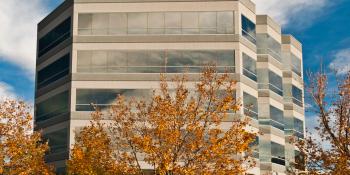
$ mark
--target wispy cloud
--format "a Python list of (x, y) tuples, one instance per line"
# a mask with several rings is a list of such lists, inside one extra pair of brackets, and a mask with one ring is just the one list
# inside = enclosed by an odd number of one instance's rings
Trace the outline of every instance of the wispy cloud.
[(1, 23), (0, 32), (0, 58), (6, 61), (19, 66), (28, 72), (28, 76), (32, 76), (34, 74), (35, 66), (36, 42), (36, 26), (39, 21), (43, 18), (46, 13), (47, 8), (43, 0), (0, 0), (0, 25)]
[(256, 4), (258, 14), (267, 14), (273, 17), (277, 21), (284, 26), (287, 26), (291, 24), (296, 25), (299, 27), (307, 25), (304, 24), (311, 24), (313, 20), (319, 16), (324, 8), (330, 3), (330, 0), (253, 0)]
[(329, 66), (329, 68), (336, 70), (337, 74), (341, 75), (346, 74), (349, 70), (350, 72), (350, 48), (345, 49), (341, 50), (340, 50), (335, 53), (334, 58), (331, 62)]
[(0, 80), (0, 100), (3, 100), (7, 98), (16, 98), (16, 96), (14, 92), (13, 87), (4, 82), (1, 82)]

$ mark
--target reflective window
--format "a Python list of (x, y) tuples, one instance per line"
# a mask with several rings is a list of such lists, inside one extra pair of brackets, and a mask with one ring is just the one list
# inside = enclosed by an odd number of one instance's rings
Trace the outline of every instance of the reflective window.
[(212, 50), (163, 50), (141, 51), (127, 51), (124, 50), (120, 51), (78, 51), (78, 62), (77, 71), (81, 73), (181, 73), (185, 72), (192, 73), (200, 73), (205, 66), (210, 65), (216, 65), (217, 71), (222, 72), (229, 71), (227, 72), (233, 73), (235, 64), (234, 51), (222, 50), (218, 51)]
[(302, 98), (303, 94), (302, 96), (302, 90), (293, 85), (292, 88), (293, 103), (297, 105), (302, 107), (303, 105)]
[(70, 54), (67, 54), (56, 61), (52, 63), (48, 66), (38, 72), (37, 77), (37, 88), (41, 88), (46, 86), (55, 81), (69, 74), (70, 64)]
[(272, 119), (271, 124), (272, 126), (281, 130), (284, 131), (284, 118), (283, 111), (273, 106), (270, 106), (270, 109), (271, 121)]
[(108, 109), (115, 101), (118, 95), (121, 95), (125, 97), (137, 97), (141, 99), (145, 99), (151, 97), (152, 91), (148, 89), (77, 89), (76, 104), (76, 111), (94, 111), (92, 104), (97, 107), (103, 110)]
[(256, 42), (256, 25), (246, 17), (243, 15), (241, 16), (242, 26), (242, 35), (247, 39), (253, 43), (255, 44)]
[(44, 121), (53, 117), (63, 114), (67, 113), (69, 110), (69, 98), (68, 91), (64, 91), (66, 92), (61, 93), (50, 98), (36, 105), (36, 116), (35, 121), (37, 122)]
[(259, 157), (259, 138), (260, 137), (256, 136), (254, 141), (249, 144), (250, 147), (253, 151), (253, 157), (258, 159)]
[(303, 121), (296, 118), (294, 118), (294, 126), (295, 134), (297, 137), (302, 139), (303, 137), (304, 139), (304, 123)]
[(253, 118), (254, 119), (258, 119), (258, 107), (257, 98), (249, 94), (244, 92), (243, 97), (244, 114)]
[(281, 44), (269, 35), (267, 34), (257, 34), (257, 42), (258, 54), (268, 54), (280, 62), (282, 62)]
[(291, 63), (292, 71), (298, 75), (301, 76), (301, 60), (297, 57), (295, 55), (291, 54)]
[(253, 80), (253, 81), (257, 81), (256, 63), (256, 61), (252, 58), (247, 55), (248, 54), (243, 53), (243, 75), (244, 75)]
[(46, 35), (39, 39), (39, 42), (38, 47), (39, 45), (38, 51), (38, 55), (39, 57), (43, 55), (52, 49), (65, 40), (70, 37), (71, 29), (71, 19), (70, 17), (67, 19), (52, 30), (46, 34)]
[(274, 163), (279, 164), (284, 166), (285, 164), (285, 151), (284, 146), (274, 142), (271, 142), (271, 162)]
[(79, 14), (78, 19), (78, 35), (124, 35), (128, 34), (132, 35), (137, 34), (234, 34), (234, 11), (221, 11), (219, 12), (147, 12), (141, 13), (137, 12), (121, 13), (105, 13), (83, 14)]
[(50, 153), (57, 153), (67, 151), (68, 139), (68, 130), (69, 129), (65, 128), (64, 129), (50, 133), (43, 135), (44, 139), (47, 140), (50, 148)]
[(281, 96), (283, 96), (283, 86), (282, 77), (281, 77), (275, 73), (269, 70), (269, 89), (274, 92)]

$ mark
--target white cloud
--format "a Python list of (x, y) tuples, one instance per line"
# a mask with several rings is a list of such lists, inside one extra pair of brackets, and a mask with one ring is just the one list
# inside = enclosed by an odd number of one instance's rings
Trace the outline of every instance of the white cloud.
[(8, 99), (8, 98), (12, 99), (17, 97), (16, 96), (12, 87), (13, 86), (8, 85), (7, 83), (1, 82), (0, 83), (0, 100)]
[(334, 57), (334, 61), (333, 59), (329, 66), (330, 68), (336, 70), (337, 74), (338, 74), (342, 75), (348, 73), (346, 72), (350, 71), (350, 48), (346, 49), (344, 49), (337, 52)]
[(35, 68), (36, 42), (37, 23), (45, 16), (47, 7), (45, 5), (43, 0), (0, 0), (0, 25), (1, 23), (0, 32), (0, 56), (3, 60), (19, 66), (29, 73), (27, 75), (33, 77)]
[(297, 24), (299, 26), (312, 23), (312, 20), (317, 17), (320, 13), (319, 13), (328, 3), (329, 5), (330, 0), (251, 0), (256, 3), (257, 13), (260, 14), (267, 14), (271, 16), (275, 20), (284, 26), (289, 25), (293, 22), (293, 25)]

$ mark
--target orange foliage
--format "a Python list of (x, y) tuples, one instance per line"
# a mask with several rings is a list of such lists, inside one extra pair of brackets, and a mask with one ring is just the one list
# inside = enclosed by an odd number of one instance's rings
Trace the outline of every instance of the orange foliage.
[(47, 166), (44, 161), (45, 152), (47, 152), (49, 148), (47, 143), (43, 143), (41, 139), (41, 134), (38, 132), (33, 132), (32, 117), (29, 112), (29, 108), (27, 106), (24, 102), (20, 102), (13, 100), (7, 100), (0, 103), (0, 133), (1, 137), (0, 146), (0, 174), (13, 175), (48, 175), (53, 174), (52, 168)]

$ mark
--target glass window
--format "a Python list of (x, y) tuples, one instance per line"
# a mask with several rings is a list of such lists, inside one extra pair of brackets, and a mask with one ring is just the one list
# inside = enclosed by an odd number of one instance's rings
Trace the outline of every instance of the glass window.
[(278, 61), (280, 62), (282, 61), (281, 44), (269, 35), (267, 34), (257, 34), (257, 43), (258, 53), (261, 54), (268, 54), (270, 55)]
[(249, 145), (253, 151), (253, 157), (255, 158), (259, 158), (259, 138), (257, 135), (254, 141), (255, 142), (250, 143)]
[(285, 151), (284, 146), (274, 142), (271, 142), (271, 153), (272, 157), (271, 158), (271, 162), (274, 163), (282, 165), (285, 165)]
[(165, 33), (168, 34), (181, 34), (181, 30), (182, 26), (181, 17), (182, 17), (181, 13), (177, 12), (167, 12), (169, 13), (165, 13)]
[(106, 35), (108, 34), (109, 18), (109, 14), (103, 13), (97, 13), (92, 15), (92, 31), (93, 35)]
[(77, 89), (76, 103), (76, 111), (94, 111), (93, 107), (90, 105), (92, 104), (101, 109), (104, 110), (108, 109), (115, 101), (118, 95), (121, 95), (127, 97), (135, 97), (143, 99), (148, 98), (151, 96), (152, 91), (148, 89)]
[(107, 71), (107, 51), (94, 51), (92, 52), (91, 67), (91, 71), (97, 73), (103, 73)]
[(185, 34), (198, 34), (199, 32), (199, 16), (198, 12), (186, 12), (182, 13), (182, 29), (183, 27), (182, 33)]
[(91, 35), (92, 33), (91, 28), (92, 30), (92, 14), (79, 14), (78, 19), (78, 34), (81, 35)]
[(128, 25), (127, 17), (127, 13), (111, 13), (109, 18), (109, 34), (112, 35), (116, 35), (127, 34), (127, 23)]
[(302, 97), (302, 90), (293, 85), (292, 88), (293, 103), (297, 105), (302, 107), (303, 106)]
[(46, 34), (46, 35), (39, 39), (39, 44), (38, 55), (39, 57), (43, 55), (55, 47), (62, 42), (70, 37), (71, 27), (71, 19), (70, 17), (67, 19), (52, 30)]
[(256, 98), (253, 96), (245, 92), (243, 94), (243, 102), (244, 110), (244, 114), (253, 118), (254, 119), (258, 119), (258, 107), (257, 98)]
[(44, 139), (47, 140), (50, 148), (50, 153), (56, 153), (63, 152), (67, 151), (68, 139), (68, 130), (69, 129), (65, 128), (64, 129), (50, 133), (46, 134), (43, 135)]
[(199, 15), (199, 19), (200, 33), (211, 34), (217, 33), (216, 29), (217, 25), (217, 19), (216, 12), (200, 12)]
[(304, 123), (303, 121), (296, 118), (294, 118), (294, 130), (297, 132), (295, 133), (297, 137), (302, 139), (303, 137), (304, 139)]
[(60, 58), (56, 61), (52, 63), (43, 69), (38, 72), (37, 79), (37, 88), (39, 89), (48, 85), (64, 77), (69, 74), (70, 64), (70, 54), (68, 54)]
[(297, 57), (295, 55), (291, 54), (291, 63), (292, 71), (298, 75), (301, 76), (301, 60)]
[(295, 163), (295, 167), (296, 169), (304, 171), (305, 169), (305, 158), (301, 153), (300, 151), (296, 150), (294, 150), (295, 160), (294, 159)]
[(241, 16), (242, 24), (242, 35), (250, 41), (255, 44), (256, 42), (256, 25), (246, 17), (243, 15)]
[(273, 106), (270, 106), (270, 110), (271, 120), (272, 118), (271, 124), (272, 126), (281, 130), (284, 131), (284, 118), (283, 111)]
[(247, 55), (248, 54), (243, 53), (243, 75), (244, 75), (253, 80), (253, 81), (257, 81), (256, 66), (256, 61), (252, 58)]
[(127, 52), (125, 51), (110, 51), (108, 55), (107, 65), (108, 67), (108, 72), (111, 73), (123, 73), (127, 72), (127, 66), (128, 62), (127, 57)]
[(67, 113), (69, 110), (69, 98), (68, 91), (65, 91), (65, 92), (58, 94), (36, 105), (36, 114), (35, 121), (38, 122), (44, 121), (53, 117), (63, 114)]
[(77, 54), (78, 59), (77, 60), (77, 70), (78, 72), (82, 72), (86, 73), (87, 72), (91, 72), (91, 63), (92, 55), (92, 51), (78, 51)]
[(151, 34), (164, 34), (165, 22), (165, 17), (164, 13), (149, 13), (148, 16), (148, 33)]
[(283, 88), (282, 77), (281, 77), (275, 73), (269, 70), (269, 89), (274, 92), (281, 96), (283, 96)]
[(218, 12), (217, 15), (217, 33), (221, 34), (234, 33), (234, 19), (233, 12), (231, 11), (229, 12)]
[(147, 13), (128, 13), (128, 33), (131, 34), (146, 34), (147, 32)]

